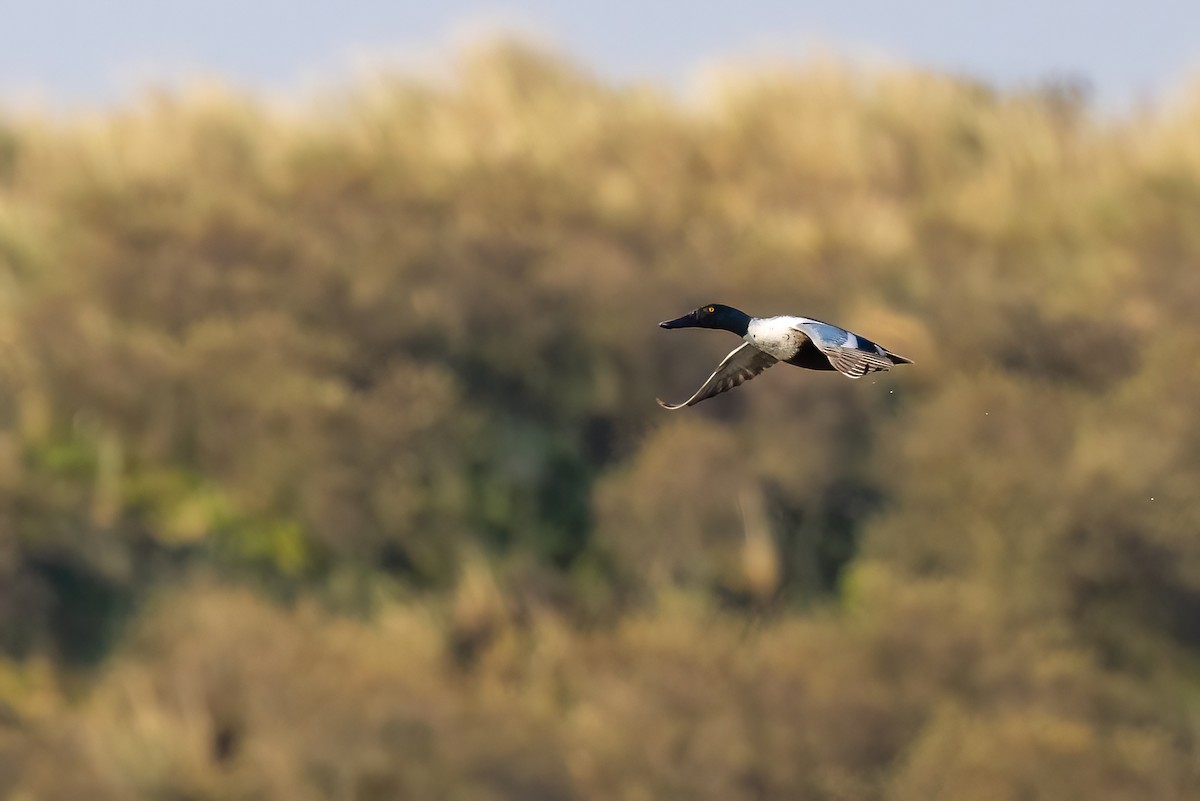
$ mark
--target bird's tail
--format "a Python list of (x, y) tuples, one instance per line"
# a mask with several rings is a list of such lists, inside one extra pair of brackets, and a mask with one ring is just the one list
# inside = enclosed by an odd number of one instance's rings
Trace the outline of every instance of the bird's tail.
[(889, 351), (886, 354), (893, 364), (912, 364), (914, 361)]

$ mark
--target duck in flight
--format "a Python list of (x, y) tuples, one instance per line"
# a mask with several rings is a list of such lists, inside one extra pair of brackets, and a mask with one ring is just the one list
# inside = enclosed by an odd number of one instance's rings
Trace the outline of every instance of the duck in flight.
[(805, 317), (787, 316), (756, 318), (728, 305), (709, 304), (679, 318), (659, 323), (663, 329), (706, 328), (728, 330), (746, 341), (729, 353), (692, 397), (679, 404), (668, 404), (658, 398), (658, 404), (669, 411), (685, 408), (732, 389), (753, 378), (778, 361), (813, 370), (835, 370), (850, 378), (857, 379), (869, 373), (888, 370), (895, 365), (912, 362), (859, 335), (834, 325)]

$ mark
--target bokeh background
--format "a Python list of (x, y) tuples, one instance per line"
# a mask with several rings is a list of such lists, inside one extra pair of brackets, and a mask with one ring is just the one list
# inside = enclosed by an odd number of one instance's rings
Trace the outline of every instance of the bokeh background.
[[(1187, 76), (1197, 12), (1176, 3), (1144, 3), (1126, 18), (1074, 4), (1015, 4), (975, 19), (945, 3), (683, 8), (530, 3), (492, 12), (520, 35), (457, 35), (493, 19), (452, 3), (432, 22), (411, 6), (260, 3), (247, 9), (130, 3), (4, 4), (0, 79), (0, 796), (7, 799), (523, 799), (898, 799), (1191, 799), (1200, 782), (1200, 93)], [(917, 363), (861, 381), (779, 367), (735, 392), (670, 415), (653, 398), (685, 398), (735, 342), (723, 332), (661, 332), (654, 323), (716, 300), (759, 314), (802, 313), (851, 326)]]

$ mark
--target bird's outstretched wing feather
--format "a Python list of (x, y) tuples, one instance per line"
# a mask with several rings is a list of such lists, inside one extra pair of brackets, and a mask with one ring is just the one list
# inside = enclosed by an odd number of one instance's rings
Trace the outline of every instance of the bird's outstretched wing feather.
[(793, 326), (798, 330), (807, 335), (829, 360), (830, 364), (837, 370), (849, 378), (856, 379), (873, 372), (889, 370), (895, 364), (886, 351), (874, 343), (853, 333), (827, 323), (816, 321), (804, 321)]
[(758, 349), (749, 343), (745, 343), (727, 355), (712, 374), (691, 398), (679, 404), (668, 404), (660, 399), (656, 399), (661, 407), (668, 410), (676, 410), (695, 405), (704, 400), (734, 388), (753, 378), (778, 361), (776, 358)]

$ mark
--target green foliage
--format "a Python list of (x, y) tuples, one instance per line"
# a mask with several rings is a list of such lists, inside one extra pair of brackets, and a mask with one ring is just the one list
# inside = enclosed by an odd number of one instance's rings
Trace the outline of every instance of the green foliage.
[[(0, 795), (36, 798), (715, 798), (726, 799), (1189, 798), (1200, 783), (1200, 499), (1199, 370), (1200, 154), (1198, 97), (1122, 119), (1096, 119), (1069, 86), (1006, 95), (963, 80), (902, 70), (862, 72), (832, 62), (719, 76), (688, 106), (648, 86), (609, 86), (558, 58), (516, 44), (466, 53), (449, 81), (383, 77), (288, 112), (217, 88), (154, 96), (90, 119), (0, 118)], [(804, 313), (846, 324), (916, 360), (916, 366), (859, 382), (781, 367), (694, 410), (666, 416), (652, 399), (688, 394), (734, 342), (718, 334), (664, 334), (654, 323), (713, 300), (761, 313)]]

